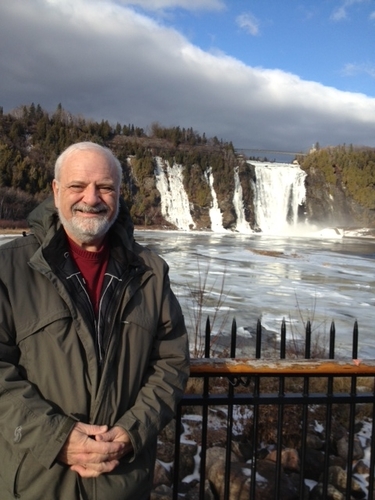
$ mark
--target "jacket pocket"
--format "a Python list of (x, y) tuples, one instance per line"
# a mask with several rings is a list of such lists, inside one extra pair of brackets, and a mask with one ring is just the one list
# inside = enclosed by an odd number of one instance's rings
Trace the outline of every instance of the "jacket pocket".
[(0, 434), (0, 446), (2, 457), (2, 463), (0, 469), (0, 496), (1, 500), (13, 500), (17, 498), (28, 500), (55, 500), (60, 499), (72, 500), (78, 498), (78, 491), (76, 478), (76, 474), (70, 471), (68, 467), (57, 463), (48, 470), (40, 464), (30, 452), (18, 452), (15, 446), (9, 444)]
[(43, 398), (54, 404), (58, 413), (73, 414), (86, 415), (88, 411), (88, 401), (91, 379), (89, 371), (90, 367), (96, 368), (96, 358), (93, 338), (88, 333), (85, 337), (85, 346), (82, 342), (81, 338), (74, 325), (71, 316), (61, 315), (53, 319), (49, 316), (50, 322), (41, 320), (33, 325), (28, 332), (24, 331), (16, 335), (20, 354), (18, 365), (19, 373), (26, 379), (37, 387)]
[[(9, 498), (18, 498), (18, 489), (17, 485), (21, 468), (27, 454), (23, 452), (15, 452), (5, 439), (1, 436), (0, 439), (0, 444), (2, 459), (2, 464), (0, 468), (0, 475), (3, 483), (9, 495)], [(4, 497), (8, 499), (8, 496)]]
[(54, 325), (61, 325), (62, 322), (67, 324), (71, 323), (71, 316), (69, 312), (65, 309), (62, 310), (46, 312), (42, 315), (35, 315), (35, 317), (30, 317), (27, 323), (23, 323), (22, 328), (17, 328), (17, 342), (18, 346), (20, 343), (36, 333), (42, 331), (49, 328), (54, 329)]

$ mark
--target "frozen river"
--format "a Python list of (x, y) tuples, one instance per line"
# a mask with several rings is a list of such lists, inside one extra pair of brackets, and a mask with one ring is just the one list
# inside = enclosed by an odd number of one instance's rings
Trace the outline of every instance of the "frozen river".
[(286, 319), (288, 336), (297, 338), (304, 334), (304, 325), (307, 320), (311, 320), (313, 334), (321, 342), (327, 341), (332, 320), (336, 326), (336, 342), (337, 352), (349, 356), (354, 320), (359, 320), (359, 358), (375, 358), (375, 273), (375, 240), (353, 238), (327, 239), (274, 237), (256, 234), (175, 232), (161, 231), (136, 231), (136, 238), (139, 242), (150, 246), (165, 258), (169, 265), (172, 286), (182, 305), (190, 331), (194, 330), (197, 317), (199, 289), (206, 291), (202, 302), (203, 323), (208, 315), (212, 318), (216, 315), (214, 330), (229, 333), (232, 321), (235, 316), (239, 330), (246, 338), (253, 331), (259, 318), (266, 329), (279, 335), (282, 318)]
[[(202, 311), (202, 325), (209, 314), (211, 321), (215, 316), (214, 331), (226, 334), (230, 332), (232, 319), (236, 318), (239, 333), (246, 343), (259, 318), (266, 329), (279, 335), (282, 317), (286, 319), (288, 336), (298, 338), (304, 331), (304, 325), (308, 319), (312, 322), (313, 336), (319, 336), (322, 343), (328, 337), (331, 321), (335, 322), (337, 334), (336, 346), (341, 353), (350, 356), (351, 339), (354, 321), (359, 320), (359, 358), (375, 358), (375, 330), (374, 326), (375, 308), (375, 240), (351, 238), (331, 239), (293, 238), (248, 234), (228, 233), (224, 234), (171, 231), (136, 231), (135, 235), (139, 242), (151, 247), (164, 257), (170, 267), (170, 275), (173, 288), (181, 303), (190, 332), (194, 332), (197, 322), (197, 316)], [(0, 243), (5, 242), (7, 238), (1, 237)], [(203, 300), (199, 301), (196, 297), (203, 296)]]

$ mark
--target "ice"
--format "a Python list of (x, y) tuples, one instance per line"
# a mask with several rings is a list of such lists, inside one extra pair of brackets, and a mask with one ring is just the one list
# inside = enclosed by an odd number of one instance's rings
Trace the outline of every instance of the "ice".
[[(292, 329), (302, 336), (307, 319), (312, 322), (313, 334), (328, 335), (332, 319), (336, 322), (337, 344), (343, 352), (351, 352), (350, 348), (354, 322), (357, 318), (359, 326), (359, 358), (375, 357), (374, 300), (375, 277), (374, 272), (375, 240), (363, 240), (344, 237), (340, 242), (260, 235), (242, 235), (238, 233), (216, 234), (195, 232), (183, 233), (179, 232), (137, 231), (136, 236), (140, 243), (148, 244), (164, 257), (170, 266), (170, 275), (173, 288), (181, 303), (188, 323), (191, 312), (198, 305), (193, 303), (189, 287), (197, 287), (206, 273), (206, 301), (202, 305), (203, 317), (202, 321), (206, 321), (206, 312), (217, 316), (216, 323), (229, 333), (234, 316), (242, 336), (246, 328), (254, 330), (258, 317), (262, 322), (263, 327), (276, 334), (280, 332), (281, 321), (285, 317), (288, 335)], [(280, 252), (278, 256), (267, 254), (269, 250)]]

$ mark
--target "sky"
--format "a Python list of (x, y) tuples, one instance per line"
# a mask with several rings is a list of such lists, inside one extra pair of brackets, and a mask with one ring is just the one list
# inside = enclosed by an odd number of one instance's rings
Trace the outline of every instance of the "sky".
[(67, 0), (1, 0), (0, 6), (0, 104), (7, 114), (21, 105), (38, 104), (51, 114), (59, 103), (72, 114), (95, 120), (108, 120), (110, 124), (133, 124), (148, 131), (155, 121), (164, 126), (191, 127), (200, 134), (233, 142), (235, 149), (305, 152), (318, 142), (321, 147), (345, 144), (375, 147), (375, 0)]

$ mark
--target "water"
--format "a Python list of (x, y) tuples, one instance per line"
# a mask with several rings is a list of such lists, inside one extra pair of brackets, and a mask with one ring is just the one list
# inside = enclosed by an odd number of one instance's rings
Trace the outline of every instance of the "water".
[(263, 162), (249, 161), (249, 163), (255, 166), (256, 179), (254, 207), (256, 215), (257, 225), (262, 229), (263, 233), (270, 234), (282, 234), (285, 230), (288, 234), (298, 223), (298, 215), (299, 207), (305, 200), (305, 181), (306, 173), (297, 165), (281, 163), (274, 163), (268, 164)]
[(375, 337), (374, 324), (375, 302), (374, 288), (375, 240), (353, 238), (327, 239), (300, 237), (276, 237), (254, 234), (250, 235), (231, 233), (205, 233), (169, 231), (136, 231), (136, 239), (141, 243), (149, 246), (163, 256), (170, 266), (170, 275), (173, 288), (181, 303), (189, 329), (194, 331), (198, 307), (196, 299), (199, 287), (206, 290), (202, 311), (204, 322), (208, 314), (212, 319), (216, 315), (214, 330), (229, 334), (232, 320), (236, 318), (239, 334), (249, 338), (259, 317), (264, 327), (278, 337), (282, 318), (286, 319), (288, 337), (302, 338), (306, 321), (312, 321), (313, 336), (322, 343), (327, 341), (332, 320), (336, 326), (336, 353), (349, 357), (354, 321), (359, 320), (359, 358), (375, 358)]
[[(229, 335), (232, 319), (236, 318), (239, 333), (245, 346), (256, 325), (257, 318), (261, 318), (263, 326), (277, 337), (280, 331), (281, 319), (286, 318), (288, 336), (296, 338), (302, 336), (307, 319), (312, 321), (313, 336), (320, 337), (321, 343), (328, 336), (331, 322), (335, 321), (337, 336), (336, 345), (338, 353), (350, 357), (350, 347), (354, 320), (359, 320), (359, 358), (375, 358), (375, 331), (374, 327), (375, 299), (375, 240), (354, 238), (327, 239), (300, 237), (276, 237), (254, 234), (163, 231), (138, 231), (134, 233), (137, 241), (156, 250), (169, 263), (172, 286), (181, 303), (190, 332), (194, 331), (198, 309), (196, 297), (200, 289), (205, 291), (201, 312), (203, 324), (208, 314), (212, 320), (215, 316), (214, 331)], [(7, 238), (1, 237), (0, 243), (5, 242)]]

